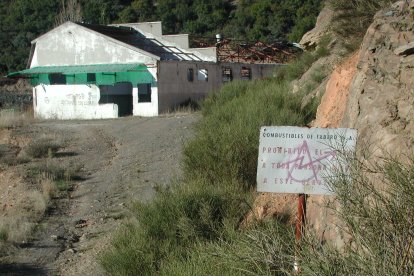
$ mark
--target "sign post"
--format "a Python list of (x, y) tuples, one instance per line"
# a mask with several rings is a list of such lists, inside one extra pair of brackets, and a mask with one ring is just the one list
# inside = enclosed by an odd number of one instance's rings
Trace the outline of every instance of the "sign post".
[[(346, 172), (347, 166), (346, 156), (355, 150), (357, 132), (353, 129), (341, 128), (334, 129), (322, 128), (307, 128), (283, 126), (284, 127), (266, 126), (261, 128), (260, 133), (259, 153), (257, 175), (257, 192), (263, 192), (286, 193), (294, 193), (299, 194), (298, 199), (298, 206), (295, 233), (297, 250), (299, 250), (299, 244), (303, 231), (306, 218), (306, 194), (321, 195), (332, 195), (335, 193), (327, 185), (328, 180), (334, 178), (340, 173)], [(295, 255), (294, 270), (299, 273), (299, 265)]]

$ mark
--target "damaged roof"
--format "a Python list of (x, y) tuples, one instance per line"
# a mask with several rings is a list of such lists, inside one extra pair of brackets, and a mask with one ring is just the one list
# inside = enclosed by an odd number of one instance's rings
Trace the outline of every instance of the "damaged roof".
[(189, 52), (174, 46), (168, 46), (162, 43), (158, 40), (154, 38), (149, 38), (145, 36), (137, 30), (130, 27), (120, 26), (113, 26), (97, 25), (82, 23), (74, 23), (89, 29), (96, 32), (132, 46), (157, 56), (162, 60), (187, 60), (202, 61), (202, 59), (193, 53)]

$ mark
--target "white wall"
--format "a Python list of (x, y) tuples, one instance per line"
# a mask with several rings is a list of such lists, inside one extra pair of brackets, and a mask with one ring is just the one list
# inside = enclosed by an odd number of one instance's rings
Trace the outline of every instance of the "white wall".
[[(133, 89), (133, 115), (136, 116), (150, 117), (159, 115), (158, 92), (158, 87), (151, 87), (151, 102), (139, 103), (138, 100), (138, 90), (135, 86)], [(156, 81), (157, 79), (157, 68), (148, 68), (149, 71), (154, 78)]]
[(96, 33), (72, 22), (67, 22), (35, 40), (36, 46), (30, 67), (41, 66), (71, 65), (127, 63), (155, 63), (158, 58), (150, 54), (146, 54), (133, 47)]
[(46, 119), (93, 119), (114, 118), (118, 118), (118, 106), (115, 104), (99, 104), (100, 95), (99, 88), (95, 85), (39, 85), (33, 88), (33, 100), (35, 117)]

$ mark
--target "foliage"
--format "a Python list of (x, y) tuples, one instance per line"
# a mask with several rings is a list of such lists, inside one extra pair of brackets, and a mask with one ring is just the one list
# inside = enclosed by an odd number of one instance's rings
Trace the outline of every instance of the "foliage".
[(252, 0), (235, 1), (225, 0), (187, 0), (183, 1), (171, 0), (66, 0), (62, 1), (50, 0), (5, 0), (0, 2), (0, 30), (4, 35), (0, 39), (0, 46), (2, 50), (0, 57), (0, 73), (6, 73), (26, 68), (32, 40), (51, 29), (57, 23), (62, 23), (67, 20), (82, 20), (86, 23), (95, 24), (103, 24), (148, 21), (162, 21), (164, 34), (179, 33), (188, 33), (195, 36), (205, 36), (212, 37), (217, 33), (222, 33), (227, 37), (245, 40), (262, 40), (266, 42), (288, 39), (298, 41), (304, 33), (313, 27), (317, 15), (321, 7), (322, 0), (266, 0), (262, 1)]
[(51, 137), (39, 137), (41, 138), (34, 139), (30, 141), (25, 150), (28, 155), (34, 158), (48, 157), (53, 157), (54, 154), (62, 147), (58, 141), (56, 141)]
[(261, 1), (244, 0), (239, 2), (239, 6), (231, 13), (231, 19), (229, 23), (223, 30), (224, 34), (229, 37), (235, 37), (244, 40), (259, 40), (268, 42), (287, 39), (298, 41), (306, 31), (310, 30), (314, 25), (320, 10), (322, 1), (318, 0), (302, 1), (304, 0), (284, 1), (267, 0)]
[(333, 29), (339, 36), (343, 38), (345, 44), (351, 53), (358, 48), (361, 43), (365, 33), (375, 14), (379, 10), (390, 4), (393, 1), (387, 0), (329, 0), (329, 4), (335, 12), (334, 23)]
[(20, 70), (25, 68), (27, 63), (31, 46), (30, 42), (44, 32), (52, 27), (59, 8), (59, 3), (55, 0), (4, 0), (0, 2), (0, 31), (3, 35), (0, 38), (0, 48), (2, 49), (0, 53), (0, 72), (4, 73), (13, 70)]
[(66, 22), (66, 21), (79, 22), (83, 20), (81, 6), (79, 1), (77, 0), (68, 0), (66, 1), (62, 0), (61, 9), (60, 13), (57, 16), (55, 20), (55, 26), (58, 26)]
[(305, 275), (411, 275), (414, 270), (414, 228), (412, 222), (414, 192), (412, 188), (414, 179), (414, 160), (404, 163), (392, 158), (387, 158), (380, 163), (372, 164), (354, 162), (351, 172), (351, 177), (342, 175), (330, 184), (337, 194), (338, 205), (334, 210), (340, 219), (341, 223), (340, 227), (349, 238), (350, 243), (346, 243), (343, 248), (339, 249), (329, 245), (317, 246), (318, 242), (312, 238), (308, 239), (301, 255), (301, 269)]
[[(260, 275), (275, 272), (285, 268), (286, 262), (275, 255), (263, 261), (257, 259), (276, 252), (290, 252), (289, 246), (282, 249), (279, 246), (289, 234), (281, 225), (273, 225), (274, 234), (264, 225), (252, 225), (241, 231), (241, 220), (251, 208), (252, 200), (252, 189), (255, 183), (260, 127), (264, 125), (304, 125), (311, 119), (301, 107), (301, 95), (289, 93), (291, 88), (288, 79), (273, 78), (259, 81), (235, 81), (224, 86), (220, 92), (210, 96), (202, 105), (203, 118), (197, 127), (194, 139), (184, 147), (184, 175), (180, 182), (168, 188), (160, 190), (153, 201), (145, 204), (135, 204), (132, 209), (136, 222), (125, 225), (122, 231), (118, 233), (112, 243), (112, 248), (101, 256), (101, 263), (110, 274), (121, 275), (149, 275), (158, 273), (162, 275), (180, 275), (243, 274), (243, 270), (252, 271)], [(259, 257), (252, 257), (254, 249), (261, 249)]]
[(128, 223), (118, 234), (112, 243), (113, 247), (110, 251), (101, 256), (101, 262), (103, 266), (110, 274), (119, 275), (150, 275), (163, 268), (169, 259), (180, 258), (185, 258), (196, 242), (206, 242), (216, 240), (220, 238), (225, 227), (234, 227), (237, 221), (246, 211), (247, 205), (245, 192), (233, 183), (224, 183), (219, 187), (215, 187), (203, 180), (200, 179), (174, 185), (170, 189), (161, 190), (153, 202), (146, 204), (137, 203), (132, 207), (132, 211), (139, 223)]

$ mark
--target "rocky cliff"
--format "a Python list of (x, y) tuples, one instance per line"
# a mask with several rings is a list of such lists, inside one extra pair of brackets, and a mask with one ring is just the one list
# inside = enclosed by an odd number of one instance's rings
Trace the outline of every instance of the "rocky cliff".
[[(358, 130), (358, 156), (363, 159), (367, 156), (373, 161), (380, 156), (390, 156), (402, 158), (411, 158), (414, 140), (414, 0), (409, 1), (399, 1), (384, 10), (379, 11), (375, 16), (373, 22), (368, 29), (359, 50), (344, 57), (344, 50), (340, 40), (336, 39), (330, 27), (334, 17), (333, 12), (326, 7), (321, 13), (315, 28), (303, 37), (301, 44), (311, 48), (317, 47), (323, 35), (328, 34), (332, 35), (332, 41), (330, 45), (331, 55), (318, 60), (301, 79), (293, 83), (295, 92), (305, 85), (313, 71), (322, 66), (331, 71), (330, 75), (323, 81), (321, 85), (305, 98), (321, 96), (321, 102), (318, 108), (316, 119), (312, 124), (313, 127), (341, 127), (354, 128)], [(335, 197), (309, 196), (307, 203), (307, 213), (308, 225), (316, 230), (321, 240), (329, 240), (340, 246), (344, 240), (332, 214), (326, 206), (335, 204)], [(294, 214), (296, 210), (296, 195), (277, 195), (263, 194), (258, 197), (257, 201), (256, 216), (261, 217), (284, 213)], [(370, 155), (365, 155), (368, 151)]]

